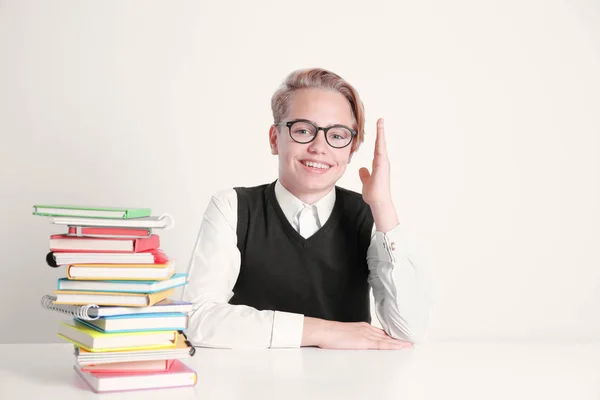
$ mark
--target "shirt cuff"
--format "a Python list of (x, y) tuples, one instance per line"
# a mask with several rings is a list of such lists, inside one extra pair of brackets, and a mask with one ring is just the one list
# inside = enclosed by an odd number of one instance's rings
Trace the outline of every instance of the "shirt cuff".
[(378, 231), (375, 234), (375, 239), (378, 259), (387, 262), (394, 264), (396, 260), (396, 256), (402, 251), (401, 246), (405, 245), (406, 236), (400, 223), (389, 231), (385, 233)]
[(271, 343), (270, 348), (297, 348), (301, 346), (303, 330), (304, 315), (278, 311), (274, 312)]

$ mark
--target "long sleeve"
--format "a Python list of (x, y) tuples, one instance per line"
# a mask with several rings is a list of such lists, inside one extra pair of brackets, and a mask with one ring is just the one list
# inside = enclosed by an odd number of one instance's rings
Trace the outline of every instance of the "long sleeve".
[(386, 333), (394, 338), (418, 343), (424, 340), (430, 326), (430, 300), (428, 276), (423, 266), (416, 260), (415, 250), (401, 224), (385, 233), (374, 231), (367, 255), (367, 260), (369, 268), (369, 282), (373, 290), (376, 315)]
[(231, 189), (213, 196), (204, 214), (188, 271), (188, 283), (183, 292), (183, 300), (193, 303), (193, 307), (189, 315), (187, 333), (188, 338), (195, 346), (229, 348), (266, 348), (299, 347), (301, 343), (303, 327), (303, 315), (267, 310), (260, 311), (252, 307), (227, 304), (233, 294), (233, 289), (239, 274), (241, 257), (237, 245), (237, 193)]

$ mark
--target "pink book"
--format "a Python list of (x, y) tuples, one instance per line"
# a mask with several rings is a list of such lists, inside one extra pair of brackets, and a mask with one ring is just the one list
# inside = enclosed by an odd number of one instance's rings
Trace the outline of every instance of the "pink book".
[(136, 253), (158, 249), (160, 245), (159, 235), (152, 235), (146, 238), (96, 238), (80, 237), (65, 235), (51, 235), (50, 240), (50, 250), (54, 252), (86, 252), (90, 253), (97, 252), (102, 253), (106, 252), (123, 253)]
[(136, 361), (116, 362), (112, 363), (94, 364), (79, 367), (82, 372), (104, 373), (120, 373), (143, 374), (156, 371), (165, 371), (169, 370), (173, 363), (174, 359), (168, 360), (158, 360)]
[(151, 229), (129, 228), (99, 227), (69, 226), (67, 235), (78, 237), (88, 237), (111, 238), (139, 238), (151, 236)]
[(90, 387), (95, 393), (122, 391), (168, 388), (191, 386), (195, 385), (197, 381), (197, 375), (195, 371), (179, 360), (174, 360), (170, 369), (166, 371), (158, 371), (142, 373), (123, 372), (117, 373), (112, 372), (110, 373), (88, 372), (82, 371), (80, 367), (72, 366), (79, 375)]

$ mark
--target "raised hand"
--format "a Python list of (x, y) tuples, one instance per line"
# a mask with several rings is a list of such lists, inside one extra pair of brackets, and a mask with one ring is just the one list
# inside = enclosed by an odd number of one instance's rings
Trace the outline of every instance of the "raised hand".
[(390, 183), (390, 162), (387, 153), (386, 143), (384, 133), (384, 120), (380, 118), (377, 122), (377, 133), (371, 173), (364, 167), (359, 170), (359, 175), (363, 185), (362, 192), (363, 200), (370, 206), (377, 230), (385, 233), (397, 226), (399, 222), (391, 196)]
[(359, 169), (359, 175), (363, 186), (362, 191), (363, 200), (372, 207), (384, 203), (391, 203), (390, 182), (390, 164), (387, 152), (384, 131), (384, 122), (381, 117), (377, 122), (377, 130), (374, 154), (371, 172), (365, 167)]

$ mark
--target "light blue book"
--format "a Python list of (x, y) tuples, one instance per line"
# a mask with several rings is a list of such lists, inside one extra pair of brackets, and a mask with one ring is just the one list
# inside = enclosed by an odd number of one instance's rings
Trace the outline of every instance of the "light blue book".
[(148, 294), (158, 292), (187, 284), (187, 273), (177, 273), (167, 280), (155, 281), (116, 280), (71, 280), (67, 278), (59, 278), (57, 285), (58, 290), (88, 291), (101, 292), (112, 292), (139, 293)]
[(74, 320), (98, 331), (106, 333), (136, 332), (147, 331), (166, 331), (183, 330), (187, 329), (187, 315), (183, 313), (152, 313), (148, 314), (143, 314), (121, 315), (104, 317), (93, 320), (86, 320), (78, 318), (74, 318)]

